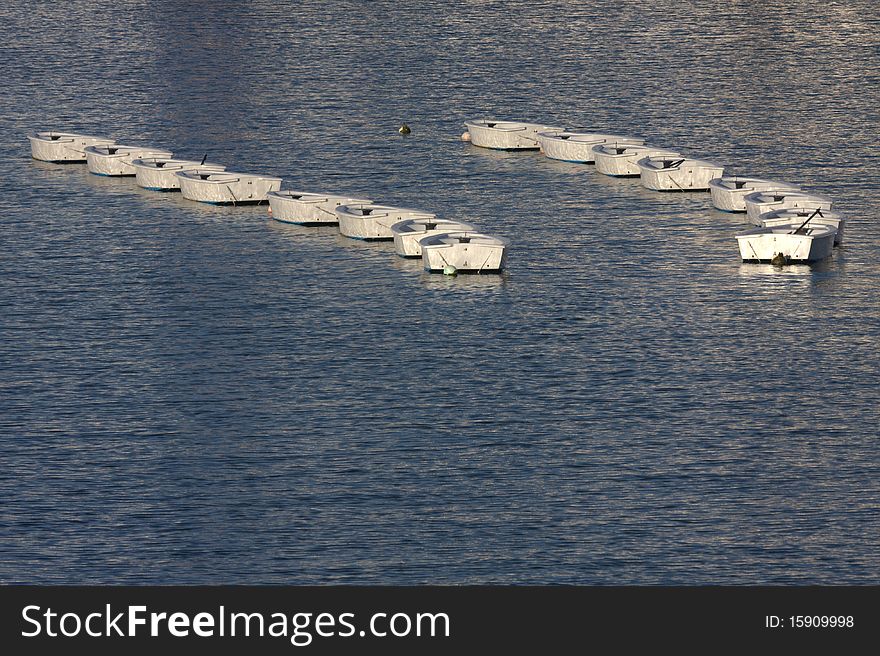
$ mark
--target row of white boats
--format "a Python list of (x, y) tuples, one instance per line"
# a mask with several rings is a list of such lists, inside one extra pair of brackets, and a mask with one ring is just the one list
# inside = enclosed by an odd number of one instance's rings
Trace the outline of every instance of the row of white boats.
[(479, 120), (464, 122), (467, 129), (462, 138), (476, 146), (502, 150), (541, 150), (548, 158), (572, 162), (594, 164), (597, 172), (616, 177), (639, 177), (643, 186), (656, 191), (709, 191), (714, 207), (729, 212), (743, 212), (755, 227), (736, 236), (742, 261), (780, 264), (814, 262), (830, 256), (834, 246), (842, 243), (845, 219), (833, 211), (831, 198), (805, 191), (789, 183), (739, 176), (724, 176), (724, 168), (718, 164), (685, 156), (679, 152), (646, 144), (644, 139), (621, 135), (605, 134), (541, 124), (510, 121)]
[(85, 163), (91, 173), (106, 176), (133, 176), (140, 187), (157, 191), (180, 191), (185, 199), (220, 205), (248, 205), (268, 203), (270, 215), (278, 221), (309, 226), (336, 225), (344, 236), (367, 241), (393, 241), (397, 254), (406, 258), (421, 258), (425, 270), (453, 275), (457, 273), (499, 273), (505, 268), (508, 246), (507, 240), (481, 232), (470, 223), (438, 217), (432, 213), (419, 210), (378, 204), (369, 199), (343, 195), (281, 190), (282, 178), (226, 171), (223, 165), (194, 160), (174, 158), (172, 152), (156, 148), (115, 144), (113, 139), (64, 132), (44, 131), (29, 135), (32, 158), (55, 163)]

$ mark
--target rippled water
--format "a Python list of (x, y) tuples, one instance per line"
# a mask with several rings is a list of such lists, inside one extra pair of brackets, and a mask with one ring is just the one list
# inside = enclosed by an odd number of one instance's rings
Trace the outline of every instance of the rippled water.
[[(880, 146), (880, 10), (875, 2), (654, 3), (626, 2), (420, 3), (404, 12), (396, 2), (122, 2), (15, 2), (4, 4), (0, 248), (0, 581), (43, 583), (878, 583), (880, 343)], [(232, 169), (276, 174), (297, 190), (351, 193), (471, 221), (514, 242), (507, 275), (443, 278), (395, 257), (391, 246), (350, 241), (333, 231), (273, 224), (263, 208), (212, 208), (88, 174), (80, 165), (55, 166), (31, 161), (25, 134), (33, 129), (73, 129), (225, 163)], [(845, 245), (822, 265), (781, 269), (740, 263), (734, 238), (744, 219), (712, 210), (706, 194), (660, 194), (534, 153), (497, 153), (459, 142), (463, 119), (487, 116), (542, 121), (628, 133), (726, 165), (731, 173), (787, 180), (831, 196), (850, 221)], [(404, 120), (414, 129), (407, 139), (395, 132)]]

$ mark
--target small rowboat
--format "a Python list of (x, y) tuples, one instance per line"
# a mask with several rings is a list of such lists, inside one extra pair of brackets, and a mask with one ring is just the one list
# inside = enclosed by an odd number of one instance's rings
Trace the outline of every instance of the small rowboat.
[(509, 121), (499, 121), (482, 120), (478, 121), (466, 121), (465, 125), (468, 130), (470, 143), (476, 146), (493, 149), (504, 150), (535, 150), (540, 148), (537, 136), (538, 132), (553, 130), (561, 130), (561, 127), (532, 123)]
[(136, 171), (132, 164), (133, 160), (151, 157), (164, 158), (169, 158), (173, 156), (172, 152), (150, 147), (130, 146), (111, 144), (87, 146), (84, 150), (89, 171), (97, 175), (118, 177), (123, 176), (136, 176)]
[(810, 217), (809, 225), (828, 225), (836, 229), (834, 245), (838, 246), (842, 243), (846, 221), (844, 217), (837, 213), (828, 210), (801, 208), (787, 208), (764, 213), (760, 217), (762, 227), (774, 227), (779, 225), (800, 224)]
[(225, 166), (197, 161), (185, 160), (162, 157), (147, 157), (132, 160), (131, 164), (136, 173), (136, 183), (146, 189), (156, 191), (180, 191), (179, 179), (175, 174), (180, 171), (191, 170), (198, 168), (204, 171), (225, 171)]
[(641, 182), (644, 187), (657, 191), (691, 191), (708, 190), (710, 179), (721, 177), (723, 173), (723, 167), (707, 161), (666, 156), (649, 156), (639, 160), (637, 164), (640, 170)]
[(639, 138), (607, 134), (553, 130), (553, 131), (538, 132), (537, 137), (543, 152), (548, 158), (577, 163), (594, 163), (595, 159), (594, 146), (599, 144), (608, 143), (643, 145), (645, 140)]
[(233, 172), (208, 170), (196, 168), (176, 173), (183, 197), (190, 200), (219, 205), (249, 205), (267, 202), (267, 193), (279, 190), (282, 182), (281, 178)]
[(797, 186), (782, 182), (737, 176), (725, 176), (709, 180), (709, 187), (713, 204), (718, 210), (733, 212), (746, 212), (744, 196), (755, 191), (776, 190), (782, 191), (786, 190), (791, 191), (800, 190)]
[(394, 239), (395, 249), (398, 255), (407, 258), (414, 258), (422, 256), (421, 240), (429, 236), (446, 233), (455, 232), (472, 231), (476, 230), (475, 226), (460, 221), (432, 218), (414, 218), (400, 221), (392, 225), (392, 231)]
[(833, 204), (832, 199), (826, 196), (800, 191), (757, 191), (746, 194), (743, 198), (749, 220), (756, 225), (761, 225), (761, 214), (780, 209), (797, 208), (831, 210)]
[(485, 234), (473, 232), (453, 232), (426, 237), (421, 241), (423, 268), (430, 272), (442, 272), (449, 271), (465, 273), (497, 273), (502, 271), (506, 262), (508, 244), (506, 240)]
[(657, 156), (682, 157), (677, 151), (650, 146), (625, 143), (608, 142), (592, 146), (595, 165), (597, 171), (606, 175), (616, 177), (640, 177), (640, 171), (637, 162), (644, 157)]
[(755, 228), (736, 236), (738, 243), (741, 257), (744, 262), (755, 262), (779, 264), (815, 262), (829, 257), (832, 253), (836, 230), (832, 226), (826, 225), (809, 226), (802, 223), (801, 225), (794, 224)]
[(436, 218), (435, 214), (413, 209), (380, 205), (372, 203), (355, 203), (347, 205), (340, 205), (334, 209), (338, 220), (340, 233), (348, 237), (369, 241), (394, 240), (392, 226), (396, 223), (405, 219), (424, 218), (432, 219)]
[(115, 141), (109, 138), (90, 136), (72, 133), (49, 131), (42, 131), (27, 136), (30, 142), (32, 157), (38, 160), (55, 163), (79, 163), (86, 162), (85, 148), (89, 146), (112, 145)]
[(269, 212), (273, 219), (283, 222), (304, 225), (338, 225), (338, 218), (335, 212), (336, 206), (361, 203), (367, 204), (373, 202), (368, 199), (360, 199), (349, 196), (284, 190), (271, 192), (267, 195), (269, 203)]

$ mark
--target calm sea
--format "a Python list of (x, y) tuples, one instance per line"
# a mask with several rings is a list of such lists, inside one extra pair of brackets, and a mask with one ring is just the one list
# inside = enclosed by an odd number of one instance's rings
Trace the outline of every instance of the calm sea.
[[(4, 2), (0, 120), (0, 581), (34, 583), (367, 583), (791, 584), (880, 582), (880, 199), (880, 8), (874, 0), (734, 2), (420, 2), (404, 10), (398, 2), (49, 2)], [(213, 207), (139, 189), (131, 179), (98, 178), (79, 165), (57, 166), (31, 161), (26, 133), (38, 129), (79, 130), (227, 164), (230, 169), (278, 175), (294, 190), (349, 193), (469, 221), (512, 241), (508, 273), (500, 276), (433, 276), (394, 255), (391, 245), (349, 241), (331, 228), (303, 228), (270, 221), (264, 208)], [(491, 152), (460, 142), (464, 119), (491, 117), (581, 126), (629, 134), (725, 165), (730, 173), (785, 180), (830, 196), (849, 221), (845, 243), (822, 265), (781, 268), (740, 263), (735, 238), (744, 217), (712, 210), (707, 194), (659, 194), (538, 153)]]

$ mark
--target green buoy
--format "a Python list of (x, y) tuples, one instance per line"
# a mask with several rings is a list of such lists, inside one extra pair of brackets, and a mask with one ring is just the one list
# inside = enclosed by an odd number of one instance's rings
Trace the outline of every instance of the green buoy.
[(446, 265), (443, 270), (443, 274), (449, 276), (456, 276), (457, 274), (457, 269), (455, 266), (451, 265)]
[(408, 125), (404, 123), (399, 129), (398, 132), (403, 135), (407, 135), (411, 133), (411, 130)]
[(777, 266), (783, 266), (788, 264), (788, 258), (781, 252), (775, 255), (771, 260), (771, 264)]

